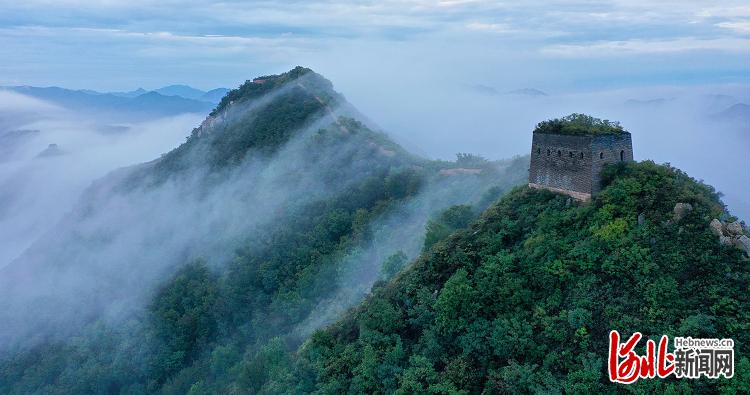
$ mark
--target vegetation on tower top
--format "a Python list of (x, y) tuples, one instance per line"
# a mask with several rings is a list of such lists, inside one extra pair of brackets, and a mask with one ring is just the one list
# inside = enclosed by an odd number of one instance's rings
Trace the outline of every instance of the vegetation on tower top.
[(627, 133), (617, 121), (602, 120), (586, 114), (573, 113), (573, 114), (563, 117), (540, 122), (534, 130), (534, 133), (555, 134), (583, 136), (616, 134)]

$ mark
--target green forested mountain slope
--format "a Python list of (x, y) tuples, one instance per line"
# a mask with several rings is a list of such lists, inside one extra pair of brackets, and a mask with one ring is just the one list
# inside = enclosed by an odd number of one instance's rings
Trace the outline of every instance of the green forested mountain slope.
[[(13, 394), (404, 393), (698, 393), (750, 391), (750, 364), (747, 358), (750, 271), (742, 251), (721, 245), (709, 229), (711, 219), (728, 217), (715, 191), (675, 169), (648, 162), (609, 168), (604, 176), (608, 187), (589, 204), (579, 204), (561, 195), (519, 187), (500, 197), (527, 177), (527, 158), (495, 162), (462, 153), (455, 162), (425, 160), (409, 154), (383, 134), (367, 127), (326, 79), (308, 69), (296, 68), (288, 73), (251, 80), (231, 92), (181, 146), (151, 162), (115, 172), (92, 186), (77, 209), (0, 276), (0, 394)], [(612, 329), (628, 334), (734, 338), (736, 345), (736, 376), (730, 380), (647, 380), (628, 387), (609, 385), (606, 375), (607, 332)], [(690, 203), (693, 209), (680, 219), (674, 216), (676, 203)]]
[[(746, 393), (750, 388), (750, 364), (747, 359), (750, 323), (750, 264), (741, 251), (721, 245), (709, 229), (709, 222), (724, 211), (713, 189), (695, 181), (675, 169), (647, 162), (610, 169), (606, 176), (609, 186), (588, 205), (571, 204), (567, 197), (524, 187), (515, 189), (486, 211), (477, 222), (437, 244), (391, 282), (376, 289), (368, 299), (339, 322), (316, 333), (300, 350), (298, 362), (289, 365), (296, 378), (284, 384), (267, 384), (269, 394), (282, 387), (289, 393), (532, 393)], [(639, 331), (653, 338), (663, 335), (735, 339), (736, 374), (732, 380), (643, 380), (629, 387), (608, 383), (606, 367), (608, 332), (614, 328), (627, 335)], [(695, 209), (678, 222), (672, 210), (678, 202), (690, 203)], [(638, 217), (642, 212), (646, 220), (639, 225)], [(273, 378), (284, 381), (284, 373)]]
[[(268, 361), (288, 358), (312, 331), (334, 320), (342, 310), (358, 302), (377, 279), (386, 279), (420, 251), (427, 216), (455, 204), (474, 204), (473, 216), (498, 195), (525, 179), (526, 158), (494, 163), (464, 154), (459, 162), (428, 161), (409, 154), (385, 136), (354, 119), (346, 103), (327, 80), (307, 69), (297, 68), (288, 73), (252, 80), (230, 93), (181, 146), (151, 162), (116, 172), (93, 185), (76, 208), (63, 222), (0, 275), (0, 347), (0, 393), (18, 394), (35, 393), (251, 393), (268, 387), (273, 373)], [(389, 275), (379, 273), (382, 262), (388, 261)], [(450, 169), (472, 167), (470, 173)]]

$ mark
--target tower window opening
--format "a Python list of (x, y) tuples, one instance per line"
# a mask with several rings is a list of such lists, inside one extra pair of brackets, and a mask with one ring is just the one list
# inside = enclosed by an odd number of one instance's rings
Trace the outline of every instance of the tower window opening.
[(580, 154), (580, 159), (584, 159), (584, 154), (582, 151)]
[(620, 160), (623, 161), (624, 161), (624, 157), (625, 153), (624, 150), (621, 150), (620, 153)]
[(550, 156), (551, 155), (551, 151), (549, 148), (547, 151), (547, 156)]
[(604, 158), (604, 153), (602, 152), (601, 151), (599, 156), (601, 160), (602, 159)]
[(574, 154), (571, 150), (569, 153), (569, 157), (572, 158), (573, 158)]
[(559, 158), (560, 157), (562, 156), (562, 153), (559, 149), (557, 153)]
[(537, 148), (537, 154), (541, 154), (541, 148)]

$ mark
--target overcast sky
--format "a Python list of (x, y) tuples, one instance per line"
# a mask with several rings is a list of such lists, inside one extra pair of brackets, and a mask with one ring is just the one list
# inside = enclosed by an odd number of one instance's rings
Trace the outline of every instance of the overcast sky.
[(354, 78), (381, 77), (400, 70), (412, 80), (425, 73), (423, 84), (434, 84), (436, 75), (452, 75), (451, 80), (511, 88), (532, 87), (554, 91), (662, 84), (713, 84), (747, 82), (750, 77), (750, 3), (746, 0), (726, 0), (719, 2), (680, 0), (481, 1), (461, 0), (427, 1), (384, 0), (374, 1), (240, 1), (103, 0), (94, 5), (82, 0), (0, 0), (0, 85), (56, 85), (65, 87), (116, 90), (157, 87), (174, 83), (185, 83), (205, 89), (221, 86), (233, 87), (255, 75), (282, 72), (298, 64), (313, 67), (333, 80), (342, 79), (344, 86)]

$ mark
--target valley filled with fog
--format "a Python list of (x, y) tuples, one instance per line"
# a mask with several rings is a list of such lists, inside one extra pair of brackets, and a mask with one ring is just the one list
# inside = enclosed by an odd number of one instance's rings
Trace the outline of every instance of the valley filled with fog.
[(160, 117), (149, 116), (129, 121), (129, 114), (120, 114), (116, 118), (93, 111), (74, 111), (53, 103), (10, 91), (0, 91), (0, 267), (6, 265), (59, 221), (73, 206), (83, 191), (95, 180), (118, 168), (154, 159), (183, 142), (186, 136), (206, 115), (199, 113), (189, 113)]

